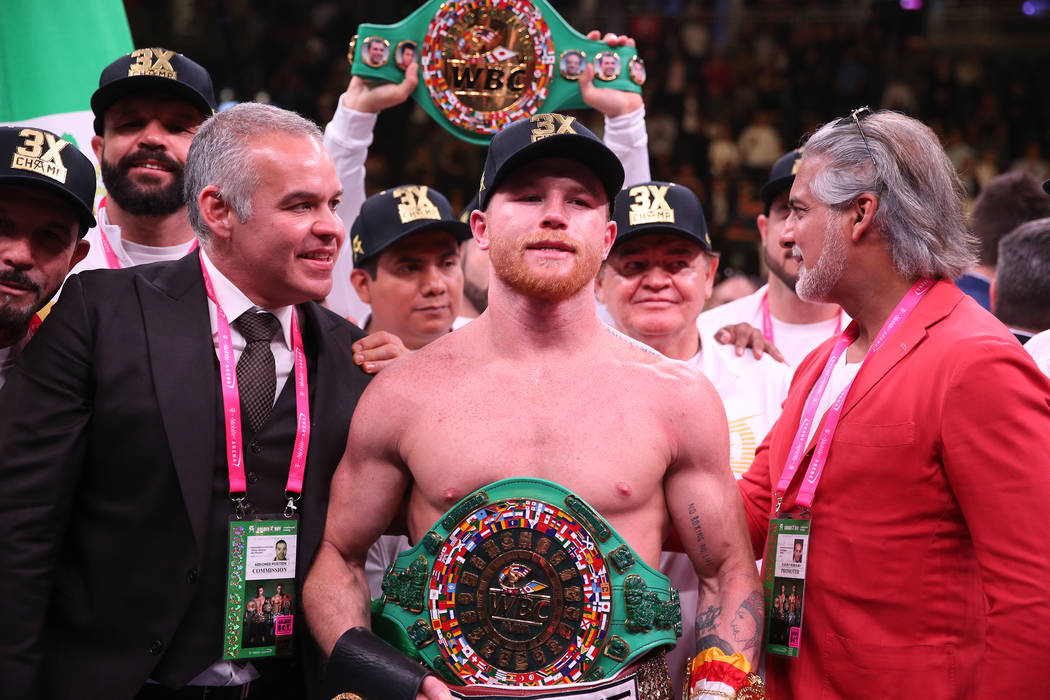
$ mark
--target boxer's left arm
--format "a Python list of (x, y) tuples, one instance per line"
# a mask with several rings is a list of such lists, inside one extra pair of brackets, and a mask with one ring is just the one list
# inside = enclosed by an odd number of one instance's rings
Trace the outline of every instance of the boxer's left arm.
[(681, 393), (674, 402), (673, 431), (677, 439), (677, 455), (665, 477), (665, 497), (670, 515), (699, 577), (699, 591), (696, 625), (697, 650), (718, 646), (726, 654), (743, 653), (754, 668), (757, 664), (761, 644), (763, 621), (763, 598), (748, 536), (741, 499), (729, 465), (728, 428), (721, 400), (710, 382), (697, 373), (695, 381), (680, 381)]

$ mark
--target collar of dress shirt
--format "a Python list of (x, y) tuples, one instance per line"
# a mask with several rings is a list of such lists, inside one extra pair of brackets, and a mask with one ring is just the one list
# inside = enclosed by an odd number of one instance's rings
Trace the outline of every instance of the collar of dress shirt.
[[(276, 308), (265, 308), (257, 306), (220, 271), (214, 265), (203, 248), (200, 248), (202, 259), (211, 279), (216, 298), (231, 324), (237, 318), (246, 311), (253, 308), (269, 312), (275, 315), (281, 324), (281, 335), (286, 347), (290, 350), (292, 346), (291, 337), (291, 315), (294, 310), (294, 306), (287, 306)], [(213, 333), (217, 327), (216, 313), (212, 308), (211, 313), (212, 328)]]

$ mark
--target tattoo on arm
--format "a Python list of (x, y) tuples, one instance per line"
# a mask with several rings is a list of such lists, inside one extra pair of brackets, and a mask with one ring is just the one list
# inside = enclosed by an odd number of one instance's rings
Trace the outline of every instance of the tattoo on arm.
[(690, 517), (690, 522), (694, 530), (694, 534), (705, 566), (710, 567), (714, 567), (714, 562), (708, 549), (697, 509), (695, 503), (690, 503), (688, 507), (688, 513)]
[(710, 647), (717, 647), (727, 654), (734, 653), (731, 644), (714, 632), (720, 623), (721, 607), (709, 606), (707, 609), (698, 613), (695, 624), (696, 638), (696, 651), (699, 652)]
[(763, 632), (763, 621), (764, 597), (757, 591), (753, 591), (740, 605), (734, 619), (730, 624), (733, 631), (734, 640), (740, 645), (740, 651), (746, 652), (752, 649), (758, 649), (761, 643)]

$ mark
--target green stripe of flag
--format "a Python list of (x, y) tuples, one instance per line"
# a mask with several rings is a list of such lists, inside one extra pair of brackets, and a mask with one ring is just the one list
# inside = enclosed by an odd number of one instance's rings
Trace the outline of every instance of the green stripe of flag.
[(121, 0), (1, 0), (0, 5), (0, 122), (17, 122), (47, 115), (89, 110), (90, 97), (98, 85), (99, 76), (103, 68), (118, 57), (133, 50), (131, 33)]

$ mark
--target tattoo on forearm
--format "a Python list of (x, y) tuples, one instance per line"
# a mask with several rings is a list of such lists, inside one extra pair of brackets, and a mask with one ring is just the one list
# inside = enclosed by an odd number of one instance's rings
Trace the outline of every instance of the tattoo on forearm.
[(733, 620), (730, 624), (733, 631), (733, 638), (740, 646), (739, 650), (745, 652), (752, 649), (756, 649), (760, 646), (763, 632), (763, 618), (764, 600), (762, 595), (757, 591), (753, 591), (740, 605)]
[(690, 522), (693, 528), (696, 541), (699, 546), (700, 553), (705, 566), (709, 567), (713, 567), (714, 563), (707, 546), (697, 509), (695, 503), (690, 503), (688, 507), (688, 511), (690, 518)]
[(729, 654), (733, 653), (731, 644), (714, 632), (715, 628), (720, 624), (721, 607), (710, 606), (705, 610), (698, 612), (695, 625), (697, 643), (696, 649), (697, 653), (709, 647), (717, 647)]

